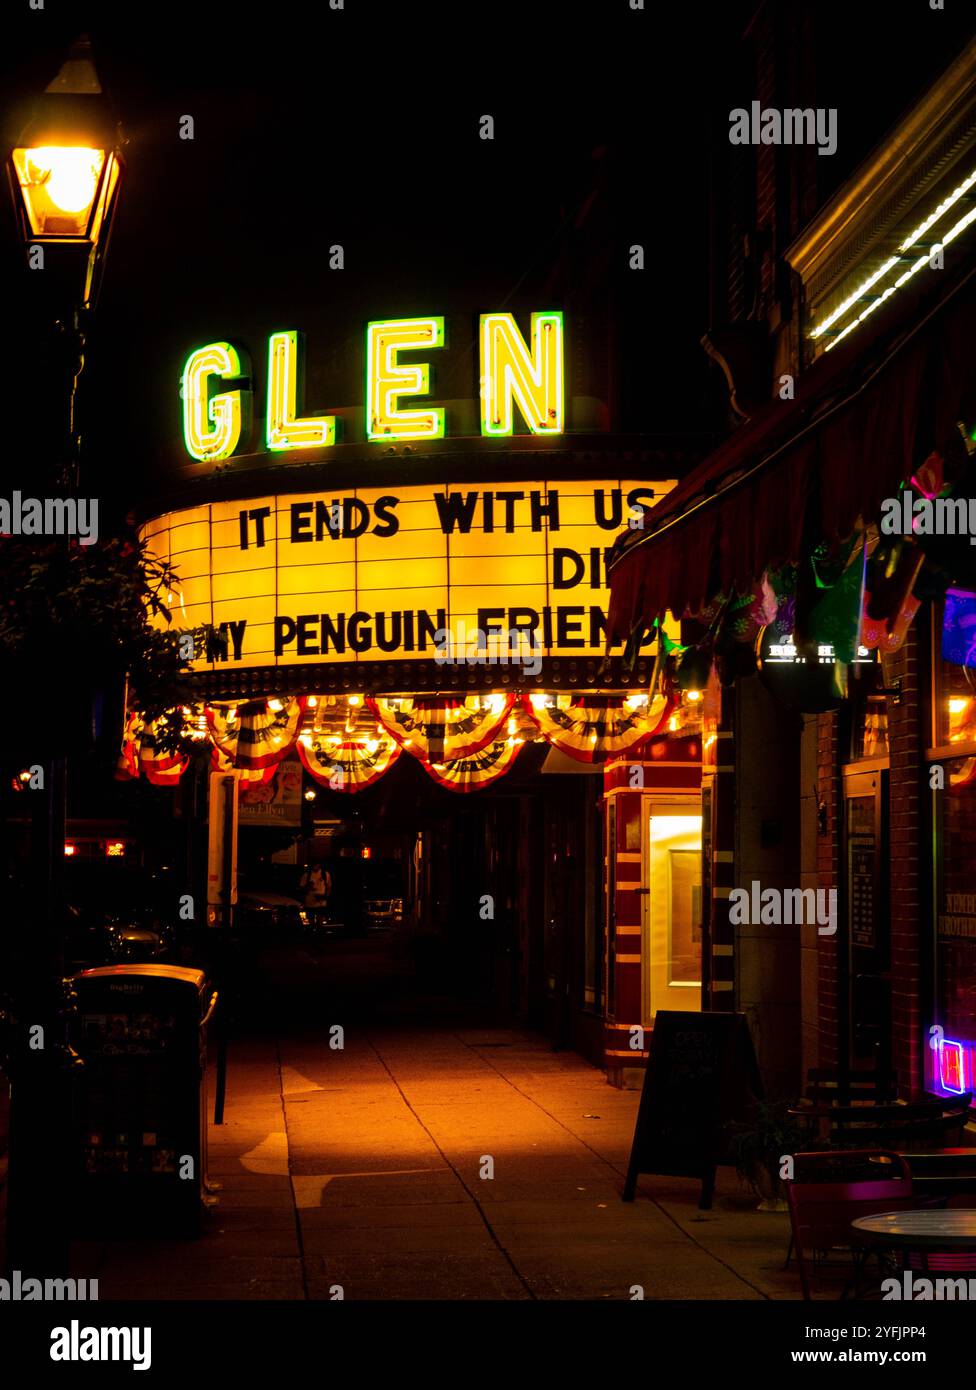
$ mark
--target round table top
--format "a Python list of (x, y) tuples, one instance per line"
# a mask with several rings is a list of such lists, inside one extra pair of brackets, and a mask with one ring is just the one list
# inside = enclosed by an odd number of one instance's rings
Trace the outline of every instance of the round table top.
[(853, 1220), (852, 1226), (861, 1236), (874, 1242), (918, 1249), (926, 1248), (944, 1250), (955, 1248), (976, 1250), (976, 1209), (923, 1209), (878, 1213)]

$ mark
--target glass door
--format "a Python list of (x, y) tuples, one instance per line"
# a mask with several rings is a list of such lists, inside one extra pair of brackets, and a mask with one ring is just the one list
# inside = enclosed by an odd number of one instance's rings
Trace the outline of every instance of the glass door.
[(652, 1020), (658, 1010), (699, 1011), (701, 1007), (701, 886), (702, 814), (691, 812), (691, 804), (648, 803), (643, 856), (643, 964), (645, 1017)]

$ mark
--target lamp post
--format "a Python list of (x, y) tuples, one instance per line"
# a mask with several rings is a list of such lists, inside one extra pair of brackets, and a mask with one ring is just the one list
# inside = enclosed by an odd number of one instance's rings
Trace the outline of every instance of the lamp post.
[[(33, 354), (30, 387), (38, 473), (55, 496), (71, 496), (79, 486), (79, 441), (75, 418), (76, 385), (83, 366), (86, 319), (97, 297), (122, 174), (121, 135), (97, 76), (87, 36), (74, 42), (64, 63), (38, 100), (8, 159), (8, 177), (29, 274), (26, 279), (32, 324), (40, 349)], [(65, 1166), (71, 1098), (69, 1074), (73, 1060), (65, 1033), (66, 1001), (63, 986), (63, 870), (65, 847), (67, 741), (47, 718), (36, 727), (41, 743), (31, 760), (44, 767), (44, 786), (36, 792), (31, 834), (31, 909), (16, 926), (25, 934), (26, 953), (9, 1042), (11, 1094), (6, 1264), (32, 1278), (66, 1274), (68, 1247)]]

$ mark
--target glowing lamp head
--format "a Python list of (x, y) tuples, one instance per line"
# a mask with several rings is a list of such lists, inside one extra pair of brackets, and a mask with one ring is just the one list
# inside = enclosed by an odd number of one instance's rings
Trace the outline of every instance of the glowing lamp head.
[(13, 161), (31, 230), (36, 237), (86, 237), (107, 156), (107, 151), (79, 146), (45, 146), (36, 148), (13, 150)]
[(32, 118), (14, 143), (8, 165), (8, 175), (24, 241), (30, 247), (65, 247), (58, 257), (67, 265), (79, 264), (83, 280), (82, 301), (87, 304), (94, 298), (96, 265), (107, 242), (121, 171), (121, 134), (94, 68), (89, 41), (83, 37), (73, 45), (66, 61), (34, 105)]

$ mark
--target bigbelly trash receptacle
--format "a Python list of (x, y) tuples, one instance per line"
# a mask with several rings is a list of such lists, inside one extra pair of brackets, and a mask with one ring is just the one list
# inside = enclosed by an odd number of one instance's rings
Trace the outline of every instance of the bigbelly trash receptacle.
[(217, 997), (202, 970), (159, 964), (134, 964), (91, 968), (73, 977), (77, 1006), (70, 1025), (71, 1043), (84, 1065), (75, 1072), (72, 1170), (74, 1211), (78, 1228), (122, 1226), (126, 1230), (176, 1224), (189, 1234), (198, 1230), (204, 1195), (207, 1156), (206, 1031)]

